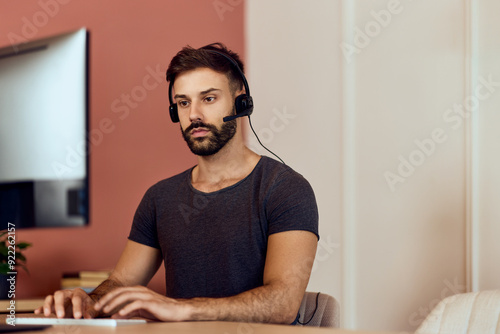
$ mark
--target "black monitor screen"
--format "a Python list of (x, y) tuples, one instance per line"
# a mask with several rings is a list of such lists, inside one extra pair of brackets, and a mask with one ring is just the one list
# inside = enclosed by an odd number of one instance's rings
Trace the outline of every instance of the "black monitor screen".
[(88, 33), (85, 28), (77, 31), (18, 45), (0, 48), (0, 228), (5, 229), (9, 223), (15, 224), (16, 228), (44, 227), (82, 226), (88, 223), (89, 202), (88, 175), (88, 151), (86, 134), (88, 130)]

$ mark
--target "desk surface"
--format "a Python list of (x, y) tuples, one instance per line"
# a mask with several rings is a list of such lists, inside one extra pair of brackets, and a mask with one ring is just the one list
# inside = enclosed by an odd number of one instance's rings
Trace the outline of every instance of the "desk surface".
[[(59, 325), (50, 327), (40, 331), (32, 331), (20, 332), (26, 334), (56, 334), (65, 333), (92, 334), (101, 333), (130, 334), (134, 333), (149, 334), (162, 334), (166, 333), (173, 334), (177, 333), (188, 334), (257, 334), (279, 334), (277, 333), (305, 334), (392, 334), (388, 332), (354, 331), (340, 329), (330, 329), (311, 327), (244, 323), (215, 321), (213, 322), (177, 322), (169, 323), (151, 322), (147, 324), (122, 326), (123, 327), (106, 327), (84, 326), (67, 326)], [(0, 315), (0, 322), (5, 323), (6, 314)], [(15, 316), (26, 316), (26, 314), (18, 314)]]
[[(30, 312), (34, 311), (38, 307), (43, 305), (44, 299), (20, 299), (16, 300), (16, 312)], [(0, 313), (9, 313), (8, 308), (10, 305), (10, 300), (0, 300)]]

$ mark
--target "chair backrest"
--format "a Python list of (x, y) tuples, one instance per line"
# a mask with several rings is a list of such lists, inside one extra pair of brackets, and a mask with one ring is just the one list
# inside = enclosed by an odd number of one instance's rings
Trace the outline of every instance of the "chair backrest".
[(500, 334), (500, 290), (491, 290), (453, 295), (442, 300), (431, 312), (417, 330), (414, 334), (442, 334), (446, 333), (489, 334)]
[(299, 318), (298, 325), (322, 327), (339, 327), (340, 323), (339, 317), (340, 313), (340, 309), (338, 301), (331, 296), (326, 294), (313, 292), (305, 292), (299, 311)]

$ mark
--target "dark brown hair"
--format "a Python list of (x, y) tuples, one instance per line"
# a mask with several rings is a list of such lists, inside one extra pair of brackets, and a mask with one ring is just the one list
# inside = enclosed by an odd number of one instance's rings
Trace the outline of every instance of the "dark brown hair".
[(234, 59), (243, 73), (244, 66), (239, 57), (238, 54), (230, 50), (223, 43), (213, 43), (197, 49), (193, 48), (189, 45), (185, 47), (172, 58), (166, 73), (166, 78), (168, 82), (173, 82), (177, 76), (185, 72), (200, 68), (209, 68), (217, 72), (225, 74), (229, 78), (230, 87), (233, 93), (237, 90), (243, 88), (243, 83), (240, 75), (238, 71), (230, 61), (223, 56), (214, 52), (206, 51), (209, 50), (213, 50), (225, 54)]

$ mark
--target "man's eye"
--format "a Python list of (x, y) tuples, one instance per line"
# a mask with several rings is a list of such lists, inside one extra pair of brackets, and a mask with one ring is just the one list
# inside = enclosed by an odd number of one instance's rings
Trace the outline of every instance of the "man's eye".
[(211, 96), (207, 97), (205, 99), (206, 102), (213, 102), (215, 99), (215, 97)]
[(188, 106), (190, 104), (188, 103), (190, 102), (186, 101), (182, 100), (184, 101), (179, 101), (178, 104), (180, 107), (184, 108)]

